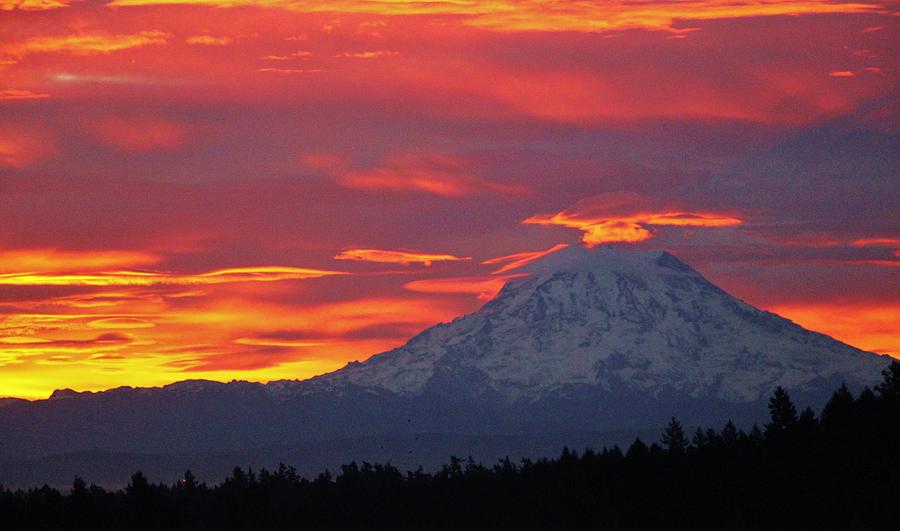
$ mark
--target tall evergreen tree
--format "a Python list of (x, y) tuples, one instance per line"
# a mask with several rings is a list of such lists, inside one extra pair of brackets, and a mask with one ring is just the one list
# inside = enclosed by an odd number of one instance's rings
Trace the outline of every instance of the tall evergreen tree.
[(882, 373), (884, 380), (876, 388), (882, 398), (889, 402), (896, 402), (900, 401), (900, 360), (894, 360)]
[(681, 453), (686, 449), (689, 444), (682, 426), (676, 418), (672, 417), (668, 425), (662, 435), (660, 441), (670, 454), (675, 454)]
[(649, 451), (647, 446), (640, 438), (636, 438), (635, 440), (628, 449), (626, 453), (626, 458), (631, 459), (640, 459), (648, 455)]
[(842, 384), (840, 388), (833, 393), (822, 412), (822, 424), (830, 428), (844, 425), (851, 419), (854, 401), (853, 397), (846, 385)]
[(721, 433), (721, 437), (724, 444), (729, 446), (735, 444), (739, 438), (739, 434), (737, 428), (733, 422), (730, 419), (723, 428)]
[(765, 427), (767, 436), (781, 434), (792, 428), (797, 424), (798, 418), (796, 408), (792, 402), (789, 395), (785, 389), (778, 385), (769, 401), (768, 407), (770, 414), (770, 421)]
[(698, 426), (695, 431), (692, 439), (692, 443), (696, 448), (700, 448), (706, 445), (708, 440), (706, 434), (703, 430), (702, 427)]

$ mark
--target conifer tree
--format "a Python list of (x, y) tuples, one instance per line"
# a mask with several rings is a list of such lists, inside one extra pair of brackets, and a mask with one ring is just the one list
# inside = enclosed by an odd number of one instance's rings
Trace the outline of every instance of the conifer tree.
[(672, 417), (668, 425), (662, 435), (660, 441), (670, 454), (678, 454), (683, 452), (688, 446), (688, 441), (686, 437), (682, 426), (676, 418)]
[(822, 412), (821, 416), (823, 425), (830, 427), (843, 426), (851, 419), (854, 400), (852, 395), (846, 385), (842, 384), (840, 388), (833, 393)]
[(699, 425), (696, 429), (692, 439), (692, 444), (697, 448), (701, 448), (707, 444), (707, 438), (705, 433)]
[(637, 459), (645, 457), (648, 453), (648, 448), (644, 442), (640, 438), (636, 438), (632, 445), (628, 449), (626, 453), (626, 458), (633, 459)]
[(789, 395), (786, 390), (780, 386), (777, 387), (769, 401), (768, 407), (770, 414), (770, 421), (766, 426), (766, 435), (770, 436), (784, 433), (795, 426), (798, 420), (796, 408), (792, 402)]
[(900, 401), (900, 360), (894, 360), (882, 373), (884, 379), (882, 383), (876, 386), (876, 391), (878, 391), (882, 399), (894, 403)]
[(721, 437), (724, 444), (728, 446), (732, 445), (736, 443), (739, 437), (738, 431), (734, 423), (730, 419), (723, 428), (721, 433)]

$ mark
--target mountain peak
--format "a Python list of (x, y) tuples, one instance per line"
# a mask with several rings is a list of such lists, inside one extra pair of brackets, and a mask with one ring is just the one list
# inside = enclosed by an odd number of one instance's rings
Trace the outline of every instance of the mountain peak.
[(508, 402), (535, 401), (579, 387), (602, 393), (621, 388), (653, 396), (676, 393), (693, 398), (709, 397), (734, 402), (757, 401), (779, 386), (803, 389), (836, 379), (865, 384), (876, 382), (884, 363), (876, 356), (799, 326), (784, 318), (752, 307), (721, 290), (676, 257), (664, 251), (627, 251), (606, 246), (593, 249), (574, 247), (559, 251), (522, 268), (531, 275), (510, 281), (495, 298), (477, 312), (425, 330), (399, 348), (312, 380), (309, 387), (352, 385), (404, 395), (438, 394), (498, 395)]
[(522, 271), (537, 274), (568, 272), (594, 272), (627, 270), (631, 271), (658, 266), (660, 261), (666, 262), (673, 261), (689, 269), (676, 258), (665, 251), (638, 251), (624, 250), (607, 245), (592, 248), (577, 245), (567, 247), (543, 257), (521, 268)]

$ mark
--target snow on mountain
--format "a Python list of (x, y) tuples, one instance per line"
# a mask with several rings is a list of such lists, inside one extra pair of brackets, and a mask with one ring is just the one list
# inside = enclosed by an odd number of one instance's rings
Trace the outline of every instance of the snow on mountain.
[(767, 397), (776, 386), (802, 390), (825, 381), (843, 381), (860, 386), (876, 383), (886, 363), (882, 358), (806, 329), (774, 314), (757, 309), (725, 293), (675, 257), (665, 252), (635, 252), (603, 247), (593, 250), (573, 246), (529, 265), (530, 277), (509, 282), (496, 298), (475, 313), (429, 328), (399, 348), (300, 384), (305, 393), (350, 385), (411, 397), (444, 386), (443, 394), (497, 395), (507, 403), (534, 402), (569, 386), (594, 387), (601, 391), (624, 388), (654, 396), (669, 390), (695, 398), (712, 397), (730, 402), (751, 402)]

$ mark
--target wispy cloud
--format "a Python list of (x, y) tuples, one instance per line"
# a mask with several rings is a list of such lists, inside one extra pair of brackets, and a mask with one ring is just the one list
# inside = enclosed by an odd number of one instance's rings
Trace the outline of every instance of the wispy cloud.
[(260, 68), (256, 71), (263, 73), (286, 74), (303, 74), (320, 73), (326, 71), (322, 69), (307, 69), (285, 68), (280, 68), (266, 67), (264, 68)]
[(144, 266), (159, 262), (160, 257), (151, 253), (140, 251), (93, 250), (89, 251), (72, 251), (49, 248), (51, 249), (30, 249), (0, 250), (0, 273), (10, 273), (17, 274), (33, 272), (40, 273), (55, 273), (67, 271), (93, 271), (107, 269), (128, 268)]
[(218, 46), (226, 46), (233, 43), (235, 41), (231, 37), (223, 36), (218, 37), (209, 35), (194, 35), (185, 39), (185, 43), (191, 45)]
[(404, 284), (405, 289), (416, 292), (442, 294), (474, 294), (481, 300), (489, 300), (495, 297), (508, 280), (525, 276), (525, 274), (511, 274), (513, 275), (438, 278), (417, 280)]
[(347, 274), (343, 272), (302, 268), (276, 266), (221, 269), (197, 274), (183, 274), (156, 272), (132, 271), (99, 272), (95, 273), (12, 273), (0, 274), (0, 285), (35, 286), (127, 286), (180, 285), (205, 285), (247, 282), (269, 282), (289, 280), (300, 280)]
[(49, 94), (40, 92), (34, 92), (29, 90), (15, 89), (5, 89), (0, 91), (0, 100), (25, 100), (44, 99), (49, 97)]
[(483, 261), (481, 265), (495, 265), (504, 263), (506, 264), (491, 273), (493, 275), (501, 274), (513, 270), (517, 269), (543, 257), (568, 247), (568, 244), (557, 244), (550, 248), (542, 251), (523, 252), (497, 257)]
[(33, 37), (22, 42), (5, 44), (0, 49), (0, 54), (20, 58), (30, 54), (43, 53), (69, 53), (79, 55), (108, 54), (119, 51), (146, 46), (165, 44), (171, 36), (163, 31), (150, 30), (131, 34), (114, 34), (92, 33)]
[(619, 242), (634, 243), (644, 241), (654, 237), (653, 227), (667, 226), (682, 227), (727, 227), (741, 224), (742, 220), (732, 215), (712, 212), (698, 212), (675, 209), (666, 209), (654, 208), (653, 202), (648, 198), (632, 193), (612, 193), (600, 195), (580, 201), (572, 207), (555, 214), (533, 216), (524, 220), (524, 224), (559, 226), (578, 229), (583, 232), (582, 242), (590, 247), (606, 243)]
[(162, 149), (172, 149), (182, 146), (186, 140), (186, 133), (185, 128), (174, 122), (153, 116), (142, 116), (130, 119), (115, 117), (103, 118), (92, 120), (89, 127), (92, 132), (105, 143), (129, 151), (148, 151)]
[[(633, 29), (672, 31), (679, 20), (701, 20), (739, 18), (760, 16), (874, 12), (882, 8), (876, 4), (814, 0), (759, 0), (748, 2), (705, 0), (632, 2), (627, 0), (616, 0), (604, 2), (556, 2), (548, 0), (499, 0), (491, 2), (462, 2), (447, 0), (424, 2), (409, 0), (374, 2), (363, 0), (337, 0), (326, 3), (309, 0), (268, 0), (262, 6), (304, 12), (353, 13), (379, 15), (443, 15), (463, 17), (466, 24), (494, 31), (567, 31), (596, 32)], [(109, 6), (131, 6), (173, 4), (187, 4), (223, 7), (261, 6), (254, 0), (113, 0)]]
[(309, 166), (329, 172), (338, 184), (347, 188), (370, 191), (421, 192), (447, 197), (462, 197), (485, 193), (497, 193), (505, 195), (524, 195), (530, 192), (525, 186), (497, 182), (479, 177), (467, 167), (471, 165), (463, 158), (444, 154), (434, 153), (422, 155), (402, 154), (391, 155), (379, 166), (367, 169), (355, 169), (339, 156), (318, 153), (305, 155), (303, 161)]
[(341, 58), (362, 59), (375, 59), (379, 58), (399, 56), (401, 54), (397, 51), (385, 50), (374, 50), (372, 51), (350, 52), (345, 52), (335, 56)]
[(445, 254), (425, 253), (420, 251), (368, 249), (363, 248), (361, 249), (347, 249), (333, 257), (338, 260), (349, 260), (382, 263), (392, 263), (406, 265), (418, 263), (429, 266), (436, 262), (451, 261), (463, 261), (470, 260), (472, 257), (461, 257), (449, 254)]
[(70, 6), (70, 0), (0, 0), (0, 11), (12, 11), (16, 10), (25, 11), (41, 11), (57, 9)]

